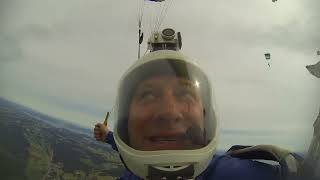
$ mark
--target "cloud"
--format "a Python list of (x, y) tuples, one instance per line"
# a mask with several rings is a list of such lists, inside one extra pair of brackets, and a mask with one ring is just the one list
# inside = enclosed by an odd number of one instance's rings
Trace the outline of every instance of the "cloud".
[(23, 40), (27, 39), (32, 40), (49, 40), (53, 33), (52, 28), (50, 28), (50, 26), (42, 24), (27, 24), (17, 30), (16, 34), (19, 38), (19, 39)]
[(23, 51), (19, 43), (19, 40), (15, 37), (7, 34), (1, 33), (0, 36), (0, 63), (2, 62), (6, 62), (19, 61), (21, 60), (23, 55)]
[(18, 28), (5, 31), (5, 30), (0, 31), (0, 62), (22, 61), (26, 59), (25, 46), (26, 42), (31, 41), (37, 41), (41, 40), (44, 41), (49, 41), (53, 34), (50, 28), (40, 24), (28, 24)]
[(316, 52), (320, 46), (320, 34), (316, 32), (319, 31), (320, 27), (319, 18), (312, 17), (312, 18), (305, 20), (296, 20), (291, 22), (291, 23), (284, 26), (279, 26), (272, 28), (271, 33), (265, 33), (260, 35), (264, 41), (269, 43), (275, 44), (280, 46), (285, 47), (291, 48), (296, 51), (302, 51), (316, 55)]
[(1, 30), (0, 28), (0, 33), (2, 29), (3, 31), (3, 26), (4, 28), (8, 21), (8, 20), (12, 14), (11, 15), (12, 11), (13, 10), (17, 8), (17, 1), (13, 0), (1, 0), (0, 3), (0, 22), (2, 26)]
[[(187, 33), (190, 31), (196, 32), (203, 37), (211, 39), (212, 43), (202, 46), (205, 48), (212, 48), (218, 41), (223, 47), (225, 42), (238, 43), (242, 45), (246, 44), (247, 46), (254, 47), (260, 46), (267, 47), (281, 47), (291, 49), (291, 51), (302, 52), (315, 55), (316, 50), (320, 48), (320, 20), (320, 15), (318, 7), (320, 7), (320, 2), (317, 0), (300, 1), (296, 0), (286, 1), (279, 1), (275, 3), (267, 1), (260, 2), (247, 0), (238, 2), (232, 1), (227, 3), (222, 1), (213, 2), (201, 3), (193, 7), (193, 11), (192, 16), (195, 22), (189, 23), (187, 18), (182, 20), (188, 28), (184, 28)], [(195, 11), (200, 6), (204, 6), (202, 11)], [(195, 36), (192, 40), (195, 41), (199, 37)]]
[(106, 109), (97, 105), (93, 103), (90, 103), (90, 105), (85, 102), (71, 101), (73, 100), (66, 99), (60, 96), (49, 96), (45, 94), (41, 95), (38, 95), (38, 98), (42, 99), (44, 101), (50, 102), (50, 104), (51, 104), (62, 109), (67, 109), (71, 111), (77, 112), (81, 112), (85, 114), (89, 114), (89, 115), (98, 117), (105, 113)]
[[(307, 1), (303, 1), (303, 3), (300, 3), (300, 8), (287, 15), (289, 20), (287, 22), (280, 24), (276, 24), (269, 29), (271, 30), (256, 34), (260, 37), (260, 43), (264, 42), (270, 45), (276, 45), (284, 47), (290, 48), (294, 51), (303, 51), (306, 53), (311, 53), (314, 55), (316, 54), (316, 50), (320, 49), (320, 34), (318, 33), (320, 29), (320, 15), (318, 7), (320, 7), (320, 2), (317, 0), (309, 0)], [(285, 6), (291, 6), (292, 2), (288, 2)], [(256, 32), (261, 32), (260, 30)], [(280, 7), (283, 8), (283, 6)]]

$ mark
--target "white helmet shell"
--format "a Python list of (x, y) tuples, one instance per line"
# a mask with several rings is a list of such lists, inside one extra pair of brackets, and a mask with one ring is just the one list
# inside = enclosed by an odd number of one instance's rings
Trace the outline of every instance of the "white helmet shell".
[[(127, 168), (135, 174), (144, 179), (148, 179), (148, 170), (150, 166), (166, 171), (177, 171), (193, 164), (194, 172), (193, 177), (196, 177), (206, 169), (216, 151), (218, 135), (217, 126), (216, 109), (213, 103), (211, 86), (207, 76), (194, 62), (179, 51), (165, 50), (159, 50), (147, 54), (133, 64), (127, 71), (121, 79), (118, 91), (118, 95), (112, 116), (115, 121), (114, 136), (119, 152)], [(197, 74), (205, 86), (205, 91), (203, 94), (203, 101), (206, 113), (205, 117), (207, 124), (205, 124), (206, 131), (205, 133), (208, 137), (207, 143), (202, 147), (197, 149), (175, 150), (166, 150), (144, 151), (136, 149), (130, 146), (123, 137), (124, 137), (123, 132), (127, 131), (128, 127), (123, 127), (122, 116), (127, 113), (127, 111), (122, 104), (124, 96), (124, 88), (126, 88), (126, 92), (135, 90), (132, 88), (124, 87), (130, 77), (132, 77), (135, 70), (145, 66), (146, 64), (163, 60), (183, 62), (193, 69), (192, 71)]]

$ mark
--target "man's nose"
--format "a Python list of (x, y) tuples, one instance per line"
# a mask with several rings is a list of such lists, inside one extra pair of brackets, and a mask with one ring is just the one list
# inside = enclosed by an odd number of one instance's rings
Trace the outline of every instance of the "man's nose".
[(166, 91), (162, 96), (158, 106), (159, 107), (156, 114), (155, 118), (157, 121), (158, 126), (172, 127), (176, 125), (178, 121), (182, 120), (182, 112), (180, 108), (179, 104), (171, 91)]

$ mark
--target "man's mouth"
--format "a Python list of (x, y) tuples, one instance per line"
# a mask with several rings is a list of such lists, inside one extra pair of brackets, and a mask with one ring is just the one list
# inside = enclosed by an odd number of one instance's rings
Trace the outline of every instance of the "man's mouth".
[(153, 150), (173, 150), (184, 149), (185, 147), (185, 135), (179, 134), (175, 134), (177, 135), (167, 136), (153, 136), (148, 139), (150, 147), (152, 147)]
[(182, 138), (172, 137), (151, 137), (150, 140), (152, 142), (174, 142), (181, 141)]

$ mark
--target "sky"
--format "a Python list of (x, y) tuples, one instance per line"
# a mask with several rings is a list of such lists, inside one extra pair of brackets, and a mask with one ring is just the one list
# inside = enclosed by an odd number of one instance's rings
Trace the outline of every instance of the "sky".
[[(319, 0), (278, 0), (275, 4), (270, 0), (257, 1), (253, 0), (171, 0), (169, 8), (160, 28), (170, 27), (181, 32), (183, 40), (182, 52), (193, 58), (196, 63), (207, 73), (212, 83), (221, 131), (220, 143), (221, 147), (227, 147), (233, 144), (265, 144), (270, 143), (297, 150), (306, 150), (312, 136), (312, 125), (318, 114), (320, 105), (320, 87), (319, 80), (308, 72), (304, 66), (320, 61), (320, 57), (315, 54), (320, 48), (320, 14), (317, 9), (320, 5)], [(106, 112), (111, 110), (115, 101), (119, 80), (128, 67), (137, 60), (137, 45), (139, 0), (89, 0), (49, 0), (45, 1), (39, 0), (1, 0), (0, 7), (0, 97), (22, 104), (49, 115), (60, 118), (84, 127), (92, 128), (94, 124), (103, 121)], [(143, 30), (146, 38), (150, 32), (153, 15), (160, 8), (152, 4), (146, 4), (143, 19)], [(264, 53), (272, 53), (269, 68)], [(142, 52), (147, 50), (144, 44)]]

